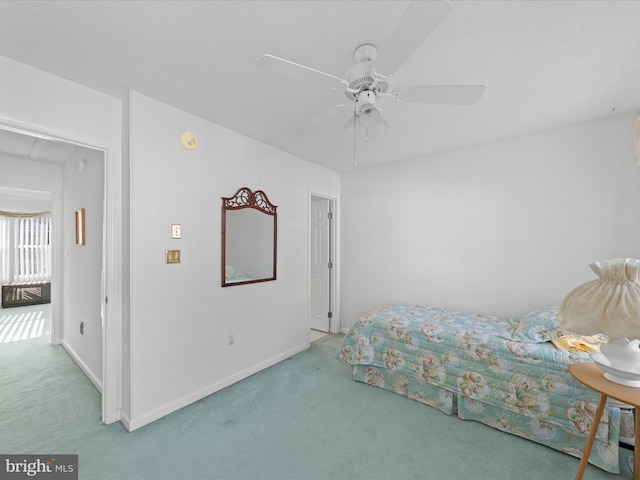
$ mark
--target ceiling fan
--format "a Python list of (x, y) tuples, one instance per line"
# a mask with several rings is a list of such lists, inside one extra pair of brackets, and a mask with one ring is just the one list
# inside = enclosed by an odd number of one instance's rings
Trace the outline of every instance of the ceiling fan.
[(434, 0), (426, 1), (414, 0), (410, 4), (386, 44), (380, 50), (373, 44), (359, 45), (354, 52), (355, 64), (340, 77), (270, 54), (265, 54), (256, 59), (256, 66), (261, 70), (299, 80), (316, 82), (321, 79), (344, 93), (348, 103), (334, 106), (311, 117), (296, 128), (293, 134), (304, 135), (316, 127), (337, 119), (345, 112), (354, 112), (342, 127), (354, 132), (354, 137), (364, 129), (367, 134), (383, 131), (390, 127), (377, 103), (379, 99), (388, 98), (397, 102), (469, 105), (476, 103), (482, 96), (486, 87), (482, 85), (416, 85), (391, 87), (392, 76), (444, 19), (452, 11), (452, 6), (448, 1)]

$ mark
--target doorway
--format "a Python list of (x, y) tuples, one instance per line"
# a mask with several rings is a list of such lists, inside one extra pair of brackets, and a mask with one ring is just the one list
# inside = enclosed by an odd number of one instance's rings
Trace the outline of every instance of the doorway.
[[(104, 322), (104, 275), (106, 223), (105, 218), (105, 196), (106, 152), (101, 149), (62, 140), (16, 128), (0, 125), (0, 168), (3, 172), (0, 190), (7, 197), (25, 197), (32, 200), (46, 193), (50, 202), (51, 224), (51, 263), (50, 344), (61, 344), (103, 396), (104, 408), (104, 367), (105, 357), (103, 328)], [(84, 224), (93, 240), (81, 249), (74, 240), (75, 209), (81, 207), (92, 213)]]
[(334, 319), (335, 279), (335, 221), (334, 214), (335, 208), (334, 199), (318, 195), (312, 194), (310, 201), (310, 287), (309, 326), (311, 330), (312, 341), (335, 330)]

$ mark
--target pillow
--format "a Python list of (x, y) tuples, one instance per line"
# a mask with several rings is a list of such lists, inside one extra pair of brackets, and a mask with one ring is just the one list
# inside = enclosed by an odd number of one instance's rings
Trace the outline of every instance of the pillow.
[(227, 265), (225, 268), (225, 276), (226, 280), (235, 280), (242, 279), (243, 275), (236, 271), (236, 270), (233, 266)]
[(508, 339), (532, 343), (543, 343), (572, 333), (561, 329), (557, 324), (557, 317), (559, 306), (546, 306), (518, 318), (509, 319), (512, 325), (512, 329), (503, 337)]

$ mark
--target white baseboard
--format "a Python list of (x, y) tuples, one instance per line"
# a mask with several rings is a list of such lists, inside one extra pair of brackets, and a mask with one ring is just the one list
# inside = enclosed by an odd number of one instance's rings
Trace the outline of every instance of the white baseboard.
[(278, 363), (288, 358), (309, 348), (310, 342), (305, 343), (279, 355), (275, 356), (250, 368), (246, 369), (223, 380), (215, 383), (153, 410), (145, 413), (135, 418), (125, 418), (123, 413), (121, 421), (127, 430), (131, 432), (180, 409), (254, 374)]
[(89, 379), (98, 391), (102, 394), (102, 383), (100, 380), (83, 361), (66, 341), (63, 340), (61, 343), (63, 347), (68, 353), (75, 362)]
[(128, 414), (121, 409), (119, 412), (119, 420), (123, 425), (129, 432), (132, 431), (130, 418), (129, 418)]

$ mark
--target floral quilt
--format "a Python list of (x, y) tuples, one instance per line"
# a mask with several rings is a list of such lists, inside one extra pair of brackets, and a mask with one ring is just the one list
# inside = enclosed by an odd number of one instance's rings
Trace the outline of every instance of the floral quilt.
[[(389, 390), (438, 408), (447, 413), (478, 421), (579, 457), (591, 426), (599, 395), (573, 379), (568, 370), (569, 364), (590, 361), (588, 353), (555, 348), (548, 340), (566, 333), (554, 327), (557, 307), (546, 307), (523, 317), (512, 319), (457, 312), (415, 305), (385, 305), (363, 315), (346, 334), (337, 351), (337, 357), (343, 362), (354, 366), (354, 379)], [(608, 471), (618, 472), (619, 409), (607, 408), (602, 418), (590, 462)]]

